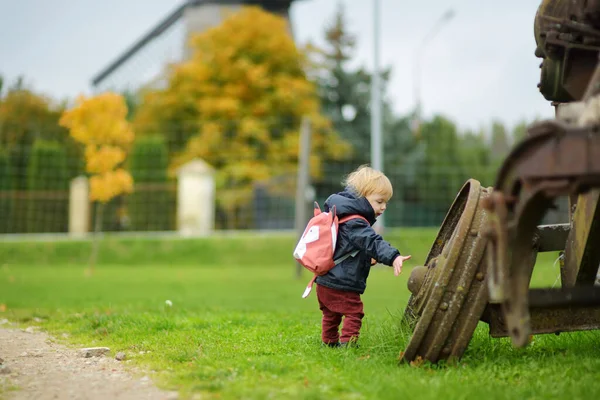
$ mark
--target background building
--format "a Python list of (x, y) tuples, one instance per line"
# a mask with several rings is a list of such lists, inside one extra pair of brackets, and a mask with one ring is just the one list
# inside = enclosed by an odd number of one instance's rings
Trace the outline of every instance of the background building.
[(289, 20), (289, 8), (294, 0), (187, 0), (167, 16), (136, 42), (126, 51), (105, 67), (93, 77), (92, 84), (96, 92), (100, 92), (110, 90), (119, 92), (134, 91), (146, 84), (161, 85), (164, 69), (168, 64), (183, 61), (190, 55), (187, 49), (187, 43), (192, 35), (204, 31), (221, 23), (228, 14), (237, 10), (244, 5), (258, 5), (269, 11), (276, 13), (285, 17)]

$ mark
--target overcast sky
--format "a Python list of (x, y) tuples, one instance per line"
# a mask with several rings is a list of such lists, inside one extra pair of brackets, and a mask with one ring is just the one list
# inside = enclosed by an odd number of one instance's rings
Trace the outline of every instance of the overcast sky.
[[(382, 9), (381, 28), (381, 64), (392, 66), (393, 76), (387, 92), (398, 113), (409, 113), (414, 107), (413, 84), (413, 66), (417, 47), (447, 9), (454, 10), (455, 16), (443, 25), (436, 36), (425, 46), (421, 71), (422, 77), (421, 94), (425, 116), (441, 112), (464, 128), (487, 127), (494, 118), (511, 126), (523, 119), (552, 118), (553, 109), (537, 90), (540, 60), (534, 57), (533, 21), (540, 0), (412, 0), (380, 0)], [(0, 0), (0, 74), (11, 80), (21, 74), (35, 90), (57, 98), (74, 98), (78, 93), (91, 93), (90, 79), (180, 4), (181, 0)], [(372, 0), (296, 0), (291, 11), (293, 28), (298, 42), (304, 43), (309, 39), (318, 43), (322, 38), (325, 25), (333, 17), (338, 2), (344, 3), (349, 27), (358, 37), (357, 63), (372, 67), (373, 43)]]

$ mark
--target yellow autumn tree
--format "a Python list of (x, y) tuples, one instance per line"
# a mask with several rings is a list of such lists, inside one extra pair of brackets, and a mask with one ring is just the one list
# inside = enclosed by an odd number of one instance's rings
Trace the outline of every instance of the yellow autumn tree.
[(342, 159), (350, 148), (333, 130), (330, 121), (322, 115), (316, 85), (307, 78), (308, 56), (298, 48), (291, 37), (285, 19), (256, 7), (244, 7), (239, 11), (231, 15), (220, 25), (192, 38), (190, 42), (192, 56), (188, 61), (170, 67), (167, 75), (164, 88), (146, 91), (134, 121), (137, 134), (160, 133), (166, 135), (174, 161), (172, 169), (194, 158), (202, 158), (215, 168), (219, 206), (230, 214), (249, 200), (253, 182), (293, 173), (297, 170), (299, 146), (299, 131), (303, 117), (310, 118), (312, 129), (310, 166), (312, 176), (319, 177), (324, 159)]
[[(86, 170), (90, 175), (90, 200), (98, 202), (96, 215), (95, 232), (101, 231), (102, 211), (105, 204), (115, 197), (123, 194), (132, 192), (133, 182), (131, 175), (122, 166), (130, 146), (134, 139), (134, 133), (127, 119), (127, 108), (124, 98), (118, 94), (108, 92), (91, 97), (80, 96), (77, 100), (75, 107), (65, 111), (62, 115), (59, 122), (61, 126), (68, 128), (71, 136), (74, 140), (83, 145), (85, 149)], [(92, 273), (97, 255), (98, 243), (95, 239), (90, 262), (90, 270)]]

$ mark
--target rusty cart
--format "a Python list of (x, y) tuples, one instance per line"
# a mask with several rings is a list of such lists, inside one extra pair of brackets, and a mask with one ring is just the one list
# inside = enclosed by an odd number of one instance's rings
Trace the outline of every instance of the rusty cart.
[[(531, 125), (526, 138), (514, 147), (499, 169), (494, 187), (484, 187), (476, 180), (467, 181), (451, 206), (423, 265), (413, 269), (408, 284), (411, 294), (404, 317), (412, 329), (412, 336), (401, 357), (403, 361), (459, 359), (465, 351), (479, 321), (488, 323), (491, 337), (510, 337), (514, 346), (521, 347), (528, 345), (530, 335), (600, 329), (600, 286), (595, 285), (600, 259), (600, 0), (543, 0), (539, 7), (534, 22), (536, 56), (542, 59), (540, 93), (556, 107), (556, 118)], [(560, 252), (560, 288), (529, 288), (538, 252)], [(569, 223), (553, 225), (540, 225), (548, 210), (555, 206), (556, 199), (569, 198)]]

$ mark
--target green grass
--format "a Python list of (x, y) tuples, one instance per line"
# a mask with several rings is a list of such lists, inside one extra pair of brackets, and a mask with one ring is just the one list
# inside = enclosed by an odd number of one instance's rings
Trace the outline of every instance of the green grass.
[[(153, 372), (152, 377), (163, 388), (180, 391), (183, 397), (200, 392), (207, 398), (242, 399), (325, 399), (438, 399), (514, 399), (597, 398), (600, 393), (600, 336), (595, 332), (537, 336), (532, 345), (524, 349), (514, 349), (508, 339), (493, 339), (488, 336), (486, 324), (480, 324), (464, 357), (458, 365), (424, 365), (419, 368), (398, 364), (398, 356), (409, 339), (411, 333), (402, 331), (399, 322), (408, 298), (406, 283), (410, 268), (397, 278), (389, 268), (377, 267), (373, 269), (364, 297), (366, 314), (359, 349), (330, 349), (320, 347), (320, 314), (314, 293), (305, 301), (299, 297), (310, 275), (296, 280), (291, 256), (293, 237), (262, 238), (250, 236), (196, 240), (150, 240), (109, 238), (102, 243), (103, 254), (94, 276), (86, 278), (84, 271), (89, 242), (40, 243), (0, 243), (0, 303), (8, 306), (0, 318), (9, 318), (25, 325), (39, 325), (58, 337), (68, 331), (70, 344), (86, 346), (109, 346), (112, 352), (125, 351), (134, 365)], [(422, 262), (435, 234), (434, 230), (407, 229), (387, 236), (406, 254), (413, 254), (412, 267)], [(553, 265), (555, 254), (543, 254), (534, 274), (535, 285), (550, 286), (558, 273), (558, 267)]]

